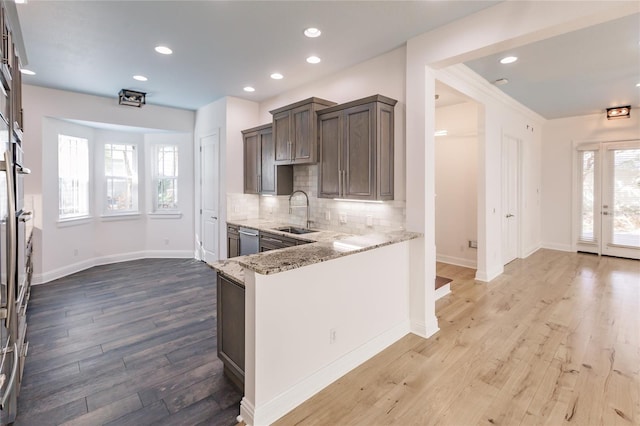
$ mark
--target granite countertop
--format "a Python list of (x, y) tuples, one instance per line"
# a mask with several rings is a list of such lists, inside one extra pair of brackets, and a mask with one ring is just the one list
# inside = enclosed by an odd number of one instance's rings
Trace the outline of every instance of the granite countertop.
[(348, 237), (331, 241), (324, 241), (251, 255), (240, 257), (237, 261), (239, 265), (263, 275), (273, 274), (302, 267), (373, 249), (380, 247), (421, 237), (420, 233), (401, 231), (396, 231), (382, 234), (373, 234)]
[(258, 219), (229, 221), (227, 223), (311, 242), (312, 243), (250, 255), (237, 257), (217, 262), (211, 265), (220, 274), (242, 285), (244, 284), (244, 268), (266, 275), (278, 273), (381, 247), (421, 237), (420, 233), (404, 231), (396, 231), (384, 233), (375, 233), (364, 235), (356, 235), (324, 230), (300, 235), (274, 230), (289, 225), (284, 223)]

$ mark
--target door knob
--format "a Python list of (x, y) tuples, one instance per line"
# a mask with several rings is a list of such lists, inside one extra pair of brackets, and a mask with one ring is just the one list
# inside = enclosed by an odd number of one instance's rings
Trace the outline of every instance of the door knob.
[(211, 219), (217, 220), (218, 218), (219, 217), (212, 216)]
[(506, 218), (510, 218), (515, 216), (512, 214), (508, 214), (507, 213)]

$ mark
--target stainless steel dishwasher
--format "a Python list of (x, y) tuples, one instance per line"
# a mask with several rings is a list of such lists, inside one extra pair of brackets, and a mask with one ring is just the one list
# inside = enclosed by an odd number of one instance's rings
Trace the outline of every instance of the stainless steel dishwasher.
[(240, 256), (246, 255), (255, 254), (259, 252), (259, 231), (249, 228), (239, 227), (240, 249)]

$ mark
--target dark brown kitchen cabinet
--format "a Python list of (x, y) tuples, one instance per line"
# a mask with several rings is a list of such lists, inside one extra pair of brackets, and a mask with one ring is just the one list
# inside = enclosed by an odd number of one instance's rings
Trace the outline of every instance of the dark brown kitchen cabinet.
[(242, 131), (244, 143), (244, 193), (256, 194), (287, 195), (293, 191), (293, 170), (291, 166), (277, 166), (275, 163), (275, 150), (273, 137), (272, 124), (265, 125)]
[(314, 97), (270, 111), (273, 116), (273, 134), (275, 150), (275, 164), (309, 164), (317, 162), (317, 111), (336, 104), (330, 101)]
[(394, 187), (394, 107), (397, 101), (380, 95), (377, 95), (328, 108), (318, 112), (319, 170), (318, 196), (322, 198), (338, 198), (364, 200), (392, 200)]
[(240, 390), (244, 390), (245, 344), (245, 287), (218, 272), (217, 277), (217, 353), (224, 366), (224, 373)]
[(229, 258), (236, 257), (240, 255), (240, 249), (239, 226), (227, 224), (227, 257)]
[(259, 251), (262, 252), (301, 245), (310, 243), (310, 241), (293, 238), (288, 237), (263, 231), (260, 231), (259, 242)]

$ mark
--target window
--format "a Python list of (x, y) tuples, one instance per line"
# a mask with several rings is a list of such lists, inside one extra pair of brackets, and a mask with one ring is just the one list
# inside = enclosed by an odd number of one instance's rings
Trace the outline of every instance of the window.
[(178, 206), (178, 145), (156, 145), (154, 148), (154, 154), (155, 162), (153, 183), (154, 185), (154, 211), (160, 211), (177, 210)]
[(138, 209), (138, 193), (137, 186), (138, 182), (136, 146), (127, 144), (105, 144), (104, 156), (106, 192), (105, 209), (107, 213), (117, 213), (136, 212)]
[(58, 135), (58, 164), (59, 194), (59, 219), (66, 219), (85, 216), (89, 215), (89, 153), (88, 140), (86, 139), (63, 135)]

